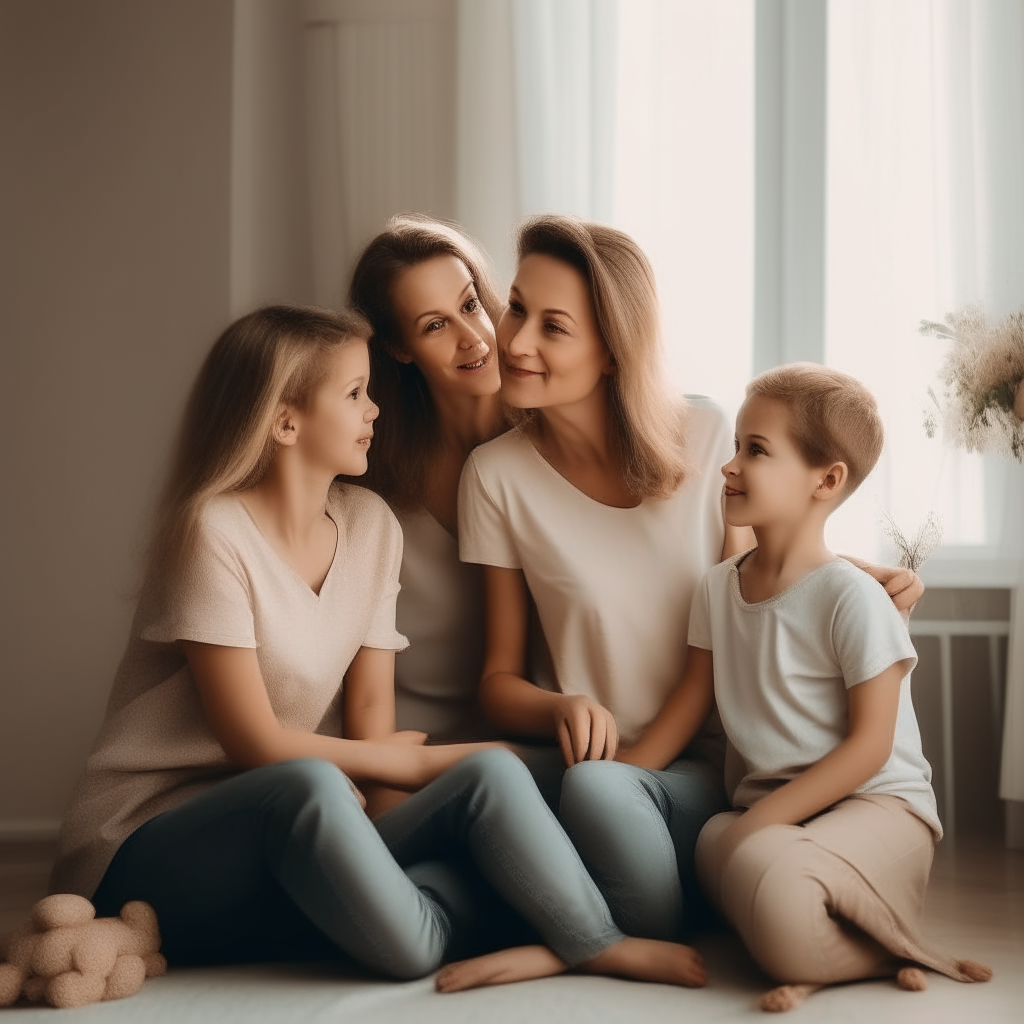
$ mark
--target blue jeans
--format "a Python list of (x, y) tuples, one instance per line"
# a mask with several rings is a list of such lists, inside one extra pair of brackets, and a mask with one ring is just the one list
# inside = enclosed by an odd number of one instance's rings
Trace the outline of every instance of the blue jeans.
[(705, 762), (680, 759), (661, 772), (610, 761), (584, 761), (566, 770), (562, 783), (560, 819), (606, 899), (617, 924), (628, 935), (676, 941), (684, 935), (684, 927), (704, 918), (708, 911), (695, 881), (694, 852), (702, 826), (715, 814), (727, 808), (721, 772)]
[(371, 822), (362, 811), (342, 772), (324, 760), (296, 760), (250, 770), (217, 785), (139, 827), (121, 846), (93, 898), (99, 914), (116, 914), (125, 900), (142, 899), (154, 906), (160, 923), (164, 952), (171, 961), (197, 963), (335, 956), (341, 950), (363, 965), (395, 978), (413, 978), (429, 973), (457, 951), (465, 955), (466, 929), (487, 932), (493, 919), (514, 930), (514, 917), (487, 889), (493, 889), (563, 960), (578, 965), (622, 938), (603, 899), (521, 762), (507, 750), (484, 750), (465, 759), (402, 804)]

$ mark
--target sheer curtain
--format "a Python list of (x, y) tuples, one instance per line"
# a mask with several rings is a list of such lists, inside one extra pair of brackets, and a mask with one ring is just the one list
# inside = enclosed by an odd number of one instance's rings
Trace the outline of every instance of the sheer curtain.
[[(659, 281), (667, 357), (672, 380), (681, 391), (709, 394), (734, 412), (750, 374), (753, 277), (753, 0), (720, 3), (690, 0), (466, 0), (460, 8), (460, 211), (468, 228), (495, 252), (498, 266), (512, 268), (505, 255), (507, 239), (485, 213), (491, 201), (522, 215), (544, 212), (574, 213), (622, 228), (635, 236), (652, 260)], [(495, 100), (487, 115), (515, 124), (515, 182), (510, 179), (507, 156), (500, 170), (473, 141), (481, 130), (481, 90)], [(500, 41), (503, 24), (512, 33), (513, 55), (510, 62)], [(496, 66), (486, 66), (479, 54), (495, 55)], [(513, 75), (511, 86), (500, 84), (503, 72)], [(496, 191), (492, 186), (496, 170), (501, 183)]]
[(1024, 510), (1024, 474), (1017, 464), (950, 449), (941, 438), (926, 439), (922, 415), (947, 343), (917, 334), (920, 319), (935, 320), (969, 302), (980, 302), (996, 318), (1024, 304), (1024, 202), (1018, 180), (1024, 152), (1024, 5), (1008, 0), (830, 0), (828, 34), (826, 360), (863, 378), (879, 397), (887, 427), (887, 447), (878, 470), (836, 518), (833, 541), (844, 549), (887, 555), (878, 532), (878, 508), (888, 508), (908, 533), (932, 510), (942, 514), (946, 541), (924, 570), (929, 584), (1017, 587), (1009, 660), (1001, 796), (1024, 801), (1024, 603), (1019, 598)]
[[(945, 519), (945, 544), (925, 569), (930, 585), (1017, 587), (1024, 544), (1024, 485), (1019, 467), (959, 452), (925, 436), (922, 422), (944, 345), (917, 333), (918, 324), (974, 300), (997, 316), (1024, 303), (1024, 192), (1016, 183), (1024, 158), (1024, 8), (1017, 0), (753, 0), (724, 4), (706, 0), (519, 0), (513, 5), (520, 212), (555, 210), (597, 217), (633, 233), (651, 256), (659, 277), (671, 374), (682, 389), (709, 393), (734, 410), (752, 369), (793, 358), (811, 358), (847, 369), (866, 381), (879, 397), (888, 428), (887, 452), (869, 481), (835, 519), (830, 540), (840, 549), (891, 559), (880, 529), (880, 511), (888, 508), (908, 533), (933, 509)], [(1024, 601), (1017, 600), (1010, 658), (1002, 796), (1024, 800)]]
[[(831, 542), (842, 550), (885, 557), (878, 512), (888, 507), (908, 531), (932, 508), (945, 516), (946, 544), (925, 567), (930, 585), (1018, 587), (1024, 543), (1024, 476), (1019, 467), (960, 454), (923, 435), (923, 414), (943, 344), (916, 334), (917, 323), (977, 299), (995, 316), (1024, 303), (1024, 50), (1024, 4), (1015, 0), (455, 0), (305, 0), (315, 275), (319, 301), (331, 301), (360, 242), (391, 211), (418, 208), (457, 218), (485, 244), (507, 281), (514, 267), (509, 245), (515, 218), (542, 211), (578, 213), (633, 233), (651, 257), (659, 280), (668, 363), (679, 390), (708, 393), (733, 413), (752, 369), (795, 358), (812, 358), (852, 370), (879, 394), (890, 435), (880, 468), (836, 519)], [(1024, 601), (1016, 600), (1011, 646), (1002, 796), (1024, 802)], [(350, 101), (373, 94), (372, 105)]]

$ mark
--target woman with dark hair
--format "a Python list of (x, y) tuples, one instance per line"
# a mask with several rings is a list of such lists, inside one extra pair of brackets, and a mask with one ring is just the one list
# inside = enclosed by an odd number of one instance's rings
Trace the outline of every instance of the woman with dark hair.
[[(520, 760), (494, 743), (423, 746), (424, 733), (395, 733), (393, 664), (407, 640), (394, 628), (403, 535), (387, 505), (370, 490), (336, 479), (363, 475), (379, 411), (369, 394), (368, 324), (353, 314), (279, 306), (256, 311), (229, 326), (210, 350), (193, 387), (157, 520), (143, 590), (103, 724), (63, 825), (51, 888), (92, 897), (100, 914), (117, 913), (126, 901), (144, 900), (155, 908), (168, 960), (196, 963), (338, 955), (339, 950), (388, 977), (411, 978), (428, 973), (466, 947), (466, 884), (448, 862), (471, 864), (559, 957), (586, 970), (688, 985), (704, 983), (700, 960), (684, 946), (625, 937)], [(404, 790), (407, 800), (370, 821), (355, 785)], [(463, 987), (456, 977), (439, 976), (439, 989)]]
[(423, 216), (405, 215), (393, 218), (362, 252), (351, 280), (350, 299), (372, 325), (370, 344), (374, 397), (384, 412), (375, 432), (375, 454), (364, 482), (389, 502), (402, 525), (405, 541), (397, 615), (398, 630), (410, 639), (410, 648), (395, 662), (398, 727), (428, 731), (434, 739), (479, 738), (494, 734), (477, 707), (476, 690), (483, 658), (483, 599), (480, 568), (458, 561), (456, 501), (459, 477), (469, 451), (508, 427), (498, 395), (499, 383), (493, 324), (502, 311), (486, 257), (470, 239), (451, 225)]

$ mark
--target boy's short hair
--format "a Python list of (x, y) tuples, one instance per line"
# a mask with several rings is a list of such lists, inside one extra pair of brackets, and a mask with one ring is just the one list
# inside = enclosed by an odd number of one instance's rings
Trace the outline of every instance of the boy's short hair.
[(840, 371), (814, 363), (800, 362), (775, 367), (754, 378), (745, 389), (747, 398), (758, 396), (780, 401), (790, 409), (792, 438), (801, 454), (811, 467), (825, 466), (841, 460), (849, 470), (849, 481), (843, 499), (852, 494), (872, 470), (880, 455), (884, 439), (884, 429), (874, 396), (860, 381)]

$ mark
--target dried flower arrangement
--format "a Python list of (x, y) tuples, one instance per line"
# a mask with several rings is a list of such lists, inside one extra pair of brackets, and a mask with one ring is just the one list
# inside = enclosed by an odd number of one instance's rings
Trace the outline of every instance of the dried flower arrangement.
[(1024, 463), (1024, 308), (991, 324), (979, 305), (971, 305), (946, 316), (945, 323), (921, 321), (920, 332), (953, 341), (939, 374), (942, 385), (942, 398), (929, 388), (935, 408), (925, 414), (925, 431), (932, 438), (940, 425), (949, 442), (968, 451), (992, 452), (1009, 456)]
[(904, 535), (890, 512), (884, 510), (882, 526), (883, 532), (892, 542), (896, 550), (898, 566), (912, 571), (916, 573), (931, 554), (941, 543), (943, 530), (941, 517), (936, 512), (929, 512), (912, 540)]

